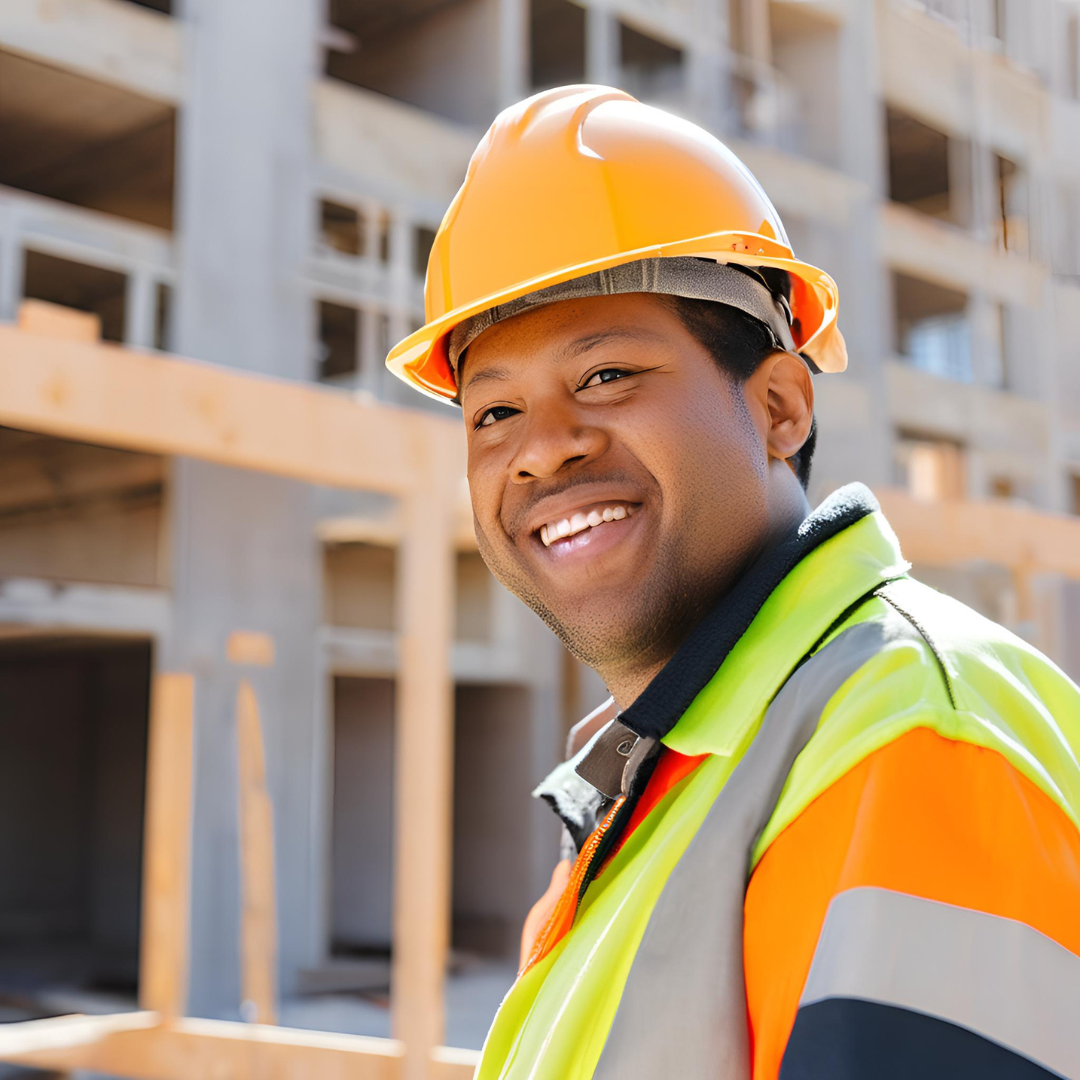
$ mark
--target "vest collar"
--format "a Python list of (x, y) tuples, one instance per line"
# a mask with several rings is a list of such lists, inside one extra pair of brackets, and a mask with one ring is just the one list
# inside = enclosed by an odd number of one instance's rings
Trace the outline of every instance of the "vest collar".
[(847, 611), (880, 585), (906, 572), (897, 541), (871, 493), (862, 484), (851, 484), (832, 494), (785, 540), (761, 557), (710, 615), (706, 617), (633, 705), (602, 728), (568, 761), (559, 766), (532, 793), (553, 805), (578, 848), (619, 795), (639, 794), (652, 771), (660, 741), (685, 755), (741, 753), (754, 733), (766, 706), (790, 674)]
[(712, 680), (778, 586), (796, 566), (822, 544), (879, 509), (876, 499), (864, 485), (855, 483), (837, 490), (809, 515), (787, 539), (769, 549), (750, 568), (711, 613), (705, 617), (635, 702), (620, 715), (621, 723), (643, 737), (665, 738), (708, 683)]

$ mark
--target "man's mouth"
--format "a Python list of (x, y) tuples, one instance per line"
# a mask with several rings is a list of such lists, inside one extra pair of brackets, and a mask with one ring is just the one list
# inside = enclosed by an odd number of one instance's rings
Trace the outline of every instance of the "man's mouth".
[(591, 507), (579, 510), (568, 516), (550, 521), (542, 525), (538, 531), (544, 547), (550, 547), (558, 541), (567, 539), (587, 530), (597, 528), (611, 522), (623, 520), (634, 515), (640, 508), (640, 504), (616, 501), (598, 503)]

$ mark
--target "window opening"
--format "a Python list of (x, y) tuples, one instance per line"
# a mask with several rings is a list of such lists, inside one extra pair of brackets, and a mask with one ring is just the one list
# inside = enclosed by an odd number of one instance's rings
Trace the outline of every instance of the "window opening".
[(97, 315), (101, 322), (101, 336), (105, 341), (122, 342), (124, 338), (127, 276), (122, 273), (27, 249), (25, 253), (24, 268), (23, 297), (45, 301)]
[(172, 306), (173, 300), (172, 289), (167, 283), (159, 282), (156, 286), (156, 296), (154, 330), (154, 348), (163, 351), (172, 351)]
[(324, 249), (358, 257), (362, 252), (361, 218), (358, 209), (327, 200), (320, 200), (320, 244)]
[(964, 447), (960, 444), (949, 440), (900, 432), (895, 447), (896, 481), (914, 497), (924, 501), (937, 501), (962, 498), (965, 492), (966, 476)]
[(413, 255), (414, 254), (413, 264), (414, 274), (418, 277), (423, 279), (426, 275), (429, 256), (437, 231), (426, 226), (418, 226), (413, 229), (414, 245)]
[(963, 224), (952, 169), (963, 149), (946, 134), (889, 106), (886, 110), (886, 125), (888, 164), (888, 194), (892, 201), (906, 205), (927, 215), (958, 224)]
[(967, 293), (935, 284), (898, 272), (893, 272), (893, 293), (896, 334), (894, 344), (897, 353), (913, 366), (938, 376), (956, 381), (971, 382), (973, 377)]
[(1011, 253), (1028, 254), (1028, 233), (1025, 189), (1023, 171), (1016, 162), (996, 152), (993, 157), (997, 193), (996, 202), (996, 238), (1000, 248)]
[(172, 229), (175, 146), (175, 108), (113, 85), (0, 50), (0, 184), (166, 229)]
[(358, 344), (360, 333), (360, 312), (357, 308), (327, 301), (319, 301), (318, 308), (319, 332), (318, 379), (334, 379), (357, 371)]
[(620, 22), (619, 26), (622, 87), (641, 100), (660, 102), (678, 102), (684, 93), (683, 51), (656, 39)]

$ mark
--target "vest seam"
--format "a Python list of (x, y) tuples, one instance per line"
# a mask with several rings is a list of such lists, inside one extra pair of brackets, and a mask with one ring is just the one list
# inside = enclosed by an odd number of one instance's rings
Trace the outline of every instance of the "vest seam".
[(959, 711), (958, 705), (953, 686), (943, 655), (922, 623), (896, 599), (889, 587), (891, 582), (877, 589), (875, 595), (879, 596), (907, 621), (918, 632), (929, 648), (935, 660), (943, 681), (953, 711)]

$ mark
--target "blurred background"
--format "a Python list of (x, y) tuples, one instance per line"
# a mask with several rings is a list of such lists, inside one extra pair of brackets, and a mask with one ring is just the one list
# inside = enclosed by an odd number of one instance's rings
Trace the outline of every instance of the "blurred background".
[[(242, 675), (257, 692), (272, 824), (273, 963), (278, 1021), (289, 1025), (386, 1037), (392, 1030), (395, 952), (408, 937), (400, 882), (435, 882), (431, 911), (449, 927), (445, 975), (438, 928), (427, 938), (441, 989), (414, 1009), (446, 1010), (445, 1044), (476, 1048), (514, 972), (522, 917), (546, 886), (558, 850), (555, 818), (527, 794), (560, 757), (568, 727), (607, 696), (522, 606), (493, 582), (474, 547), (456, 452), (447, 450), (453, 497), (448, 723), (408, 752), (452, 779), (452, 796), (410, 802), (409, 836), (399, 821), (404, 742), (399, 738), (401, 647), (403, 582), (401, 547), (424, 523), (394, 486), (416, 438), (456, 446), (456, 414), (406, 388), (382, 368), (388, 347), (422, 323), (426, 254), (479, 136), (500, 108), (543, 87), (582, 81), (611, 84), (702, 124), (729, 143), (760, 179), (781, 213), (796, 253), (839, 280), (850, 371), (817, 380), (820, 434), (811, 501), (856, 478), (875, 488), (920, 576), (1004, 623), (1080, 677), (1080, 150), (1080, 2), (1063, 0), (5, 0), (0, 6), (0, 702), (0, 1020), (134, 1009), (139, 983), (152, 682), (161, 671), (194, 676), (189, 959), (182, 1011), (194, 1017), (240, 1018), (245, 890), (242, 759), (233, 701)], [(354, 417), (367, 442), (304, 442), (329, 417)], [(248, 453), (245, 433), (259, 428), (269, 451)]]

